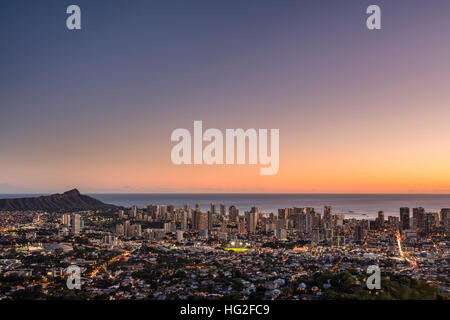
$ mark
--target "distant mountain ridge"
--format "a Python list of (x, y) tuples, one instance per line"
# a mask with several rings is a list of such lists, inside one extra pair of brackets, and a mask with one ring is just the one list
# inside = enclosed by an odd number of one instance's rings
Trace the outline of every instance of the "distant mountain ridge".
[(65, 210), (90, 210), (106, 208), (115, 208), (115, 205), (106, 204), (94, 198), (82, 194), (76, 189), (71, 190), (60, 194), (56, 194), (45, 196), (25, 198), (5, 199), (0, 199), (0, 210), (44, 210), (48, 211)]

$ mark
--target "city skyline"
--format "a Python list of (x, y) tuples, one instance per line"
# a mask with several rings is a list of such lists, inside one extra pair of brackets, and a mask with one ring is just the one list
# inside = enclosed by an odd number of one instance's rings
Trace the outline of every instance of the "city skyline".
[[(211, 203), (208, 211), (203, 211), (199, 202), (194, 205), (150, 204), (140, 209), (136, 205), (117, 207), (80, 194), (76, 189), (63, 194), (31, 199), (16, 199), (9, 202), (0, 211), (0, 227), (3, 249), (0, 270), (3, 274), (0, 290), (0, 299), (11, 300), (23, 299), (132, 300), (251, 300), (448, 300), (448, 233), (450, 225), (450, 208), (443, 208), (438, 212), (430, 212), (424, 207), (400, 207), (396, 214), (386, 216), (383, 211), (378, 211), (377, 216), (358, 219), (335, 212), (332, 206), (326, 205), (318, 212), (312, 207), (280, 207), (277, 213), (262, 212), (258, 206), (249, 207), (242, 213), (233, 205)], [(370, 277), (372, 270), (377, 270), (379, 276)]]

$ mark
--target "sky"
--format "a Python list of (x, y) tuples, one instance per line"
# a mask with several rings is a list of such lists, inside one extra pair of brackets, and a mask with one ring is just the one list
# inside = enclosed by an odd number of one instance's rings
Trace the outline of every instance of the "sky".
[[(205, 0), (123, 1), (45, 0), (39, 1), (1, 0), (0, 8), (0, 193), (43, 192), (61, 192), (75, 187), (86, 193), (138, 192), (275, 192), (322, 193), (450, 193), (450, 58), (450, 1), (402, 0), (389, 1), (369, 0), (311, 1), (287, 0)], [(280, 130), (279, 172), (272, 176), (260, 176), (260, 165), (186, 165), (176, 166), (171, 161), (171, 132), (184, 127), (193, 132), (193, 120), (202, 120), (204, 128), (233, 129), (263, 128)], [(381, 6), (382, 30), (367, 30), (365, 10), (371, 3)], [(81, 7), (81, 30), (69, 31), (66, 27), (66, 7), (75, 3)]]

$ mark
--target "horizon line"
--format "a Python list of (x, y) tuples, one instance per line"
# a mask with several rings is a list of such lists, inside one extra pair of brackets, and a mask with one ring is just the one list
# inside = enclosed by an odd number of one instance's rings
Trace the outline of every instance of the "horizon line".
[[(99, 194), (97, 195), (106, 194), (140, 194), (145, 195), (152, 194), (156, 195), (165, 194), (172, 194), (176, 195), (187, 194), (191, 195), (200, 194), (212, 194), (210, 195), (219, 194), (240, 195), (244, 194), (249, 195), (262, 195), (260, 194), (274, 195), (278, 194), (283, 195), (289, 194), (296, 195), (362, 195), (446, 195), (450, 196), (450, 193), (417, 192), (349, 192), (121, 192), (115, 191), (117, 192), (87, 192), (83, 194)], [(29, 195), (52, 194), (64, 193), (71, 190), (59, 192), (0, 192), (0, 194), (5, 195)], [(78, 188), (75, 189), (79, 190)]]

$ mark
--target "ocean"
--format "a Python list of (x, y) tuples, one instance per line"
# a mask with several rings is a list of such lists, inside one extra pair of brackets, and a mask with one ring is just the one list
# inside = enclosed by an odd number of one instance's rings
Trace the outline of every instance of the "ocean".
[(333, 214), (344, 214), (349, 217), (362, 218), (375, 218), (379, 210), (385, 211), (385, 216), (391, 215), (398, 216), (400, 207), (410, 207), (412, 212), (412, 207), (424, 207), (427, 212), (438, 212), (443, 208), (450, 208), (450, 195), (443, 195), (425, 194), (421, 195), (409, 194), (91, 194), (91, 196), (104, 202), (127, 207), (135, 205), (141, 208), (150, 204), (161, 205), (173, 205), (177, 208), (187, 204), (194, 208), (196, 203), (200, 204), (201, 209), (206, 211), (210, 209), (210, 204), (215, 202), (217, 212), (222, 202), (228, 207), (232, 205), (236, 206), (242, 214), (254, 206), (259, 208), (260, 212), (277, 213), (279, 208), (298, 207), (314, 207), (317, 212), (323, 213), (324, 206), (328, 205), (333, 207)]
[[(254, 206), (259, 208), (260, 212), (277, 213), (279, 208), (298, 207), (313, 207), (318, 212), (323, 213), (323, 207), (327, 205), (332, 206), (334, 214), (344, 214), (348, 217), (363, 218), (375, 218), (379, 210), (385, 211), (385, 216), (399, 216), (399, 207), (410, 207), (412, 212), (412, 207), (424, 207), (427, 212), (439, 212), (443, 208), (450, 208), (450, 194), (443, 195), (439, 194), (88, 194), (91, 196), (106, 203), (127, 207), (134, 205), (142, 208), (150, 204), (159, 205), (174, 205), (177, 209), (188, 203), (192, 209), (197, 202), (205, 212), (210, 209), (210, 203), (216, 203), (216, 211), (220, 211), (220, 204), (224, 203), (228, 207), (232, 205), (236, 206), (242, 214)], [(4, 195), (0, 194), (0, 198), (32, 197), (37, 195), (10, 194)]]

